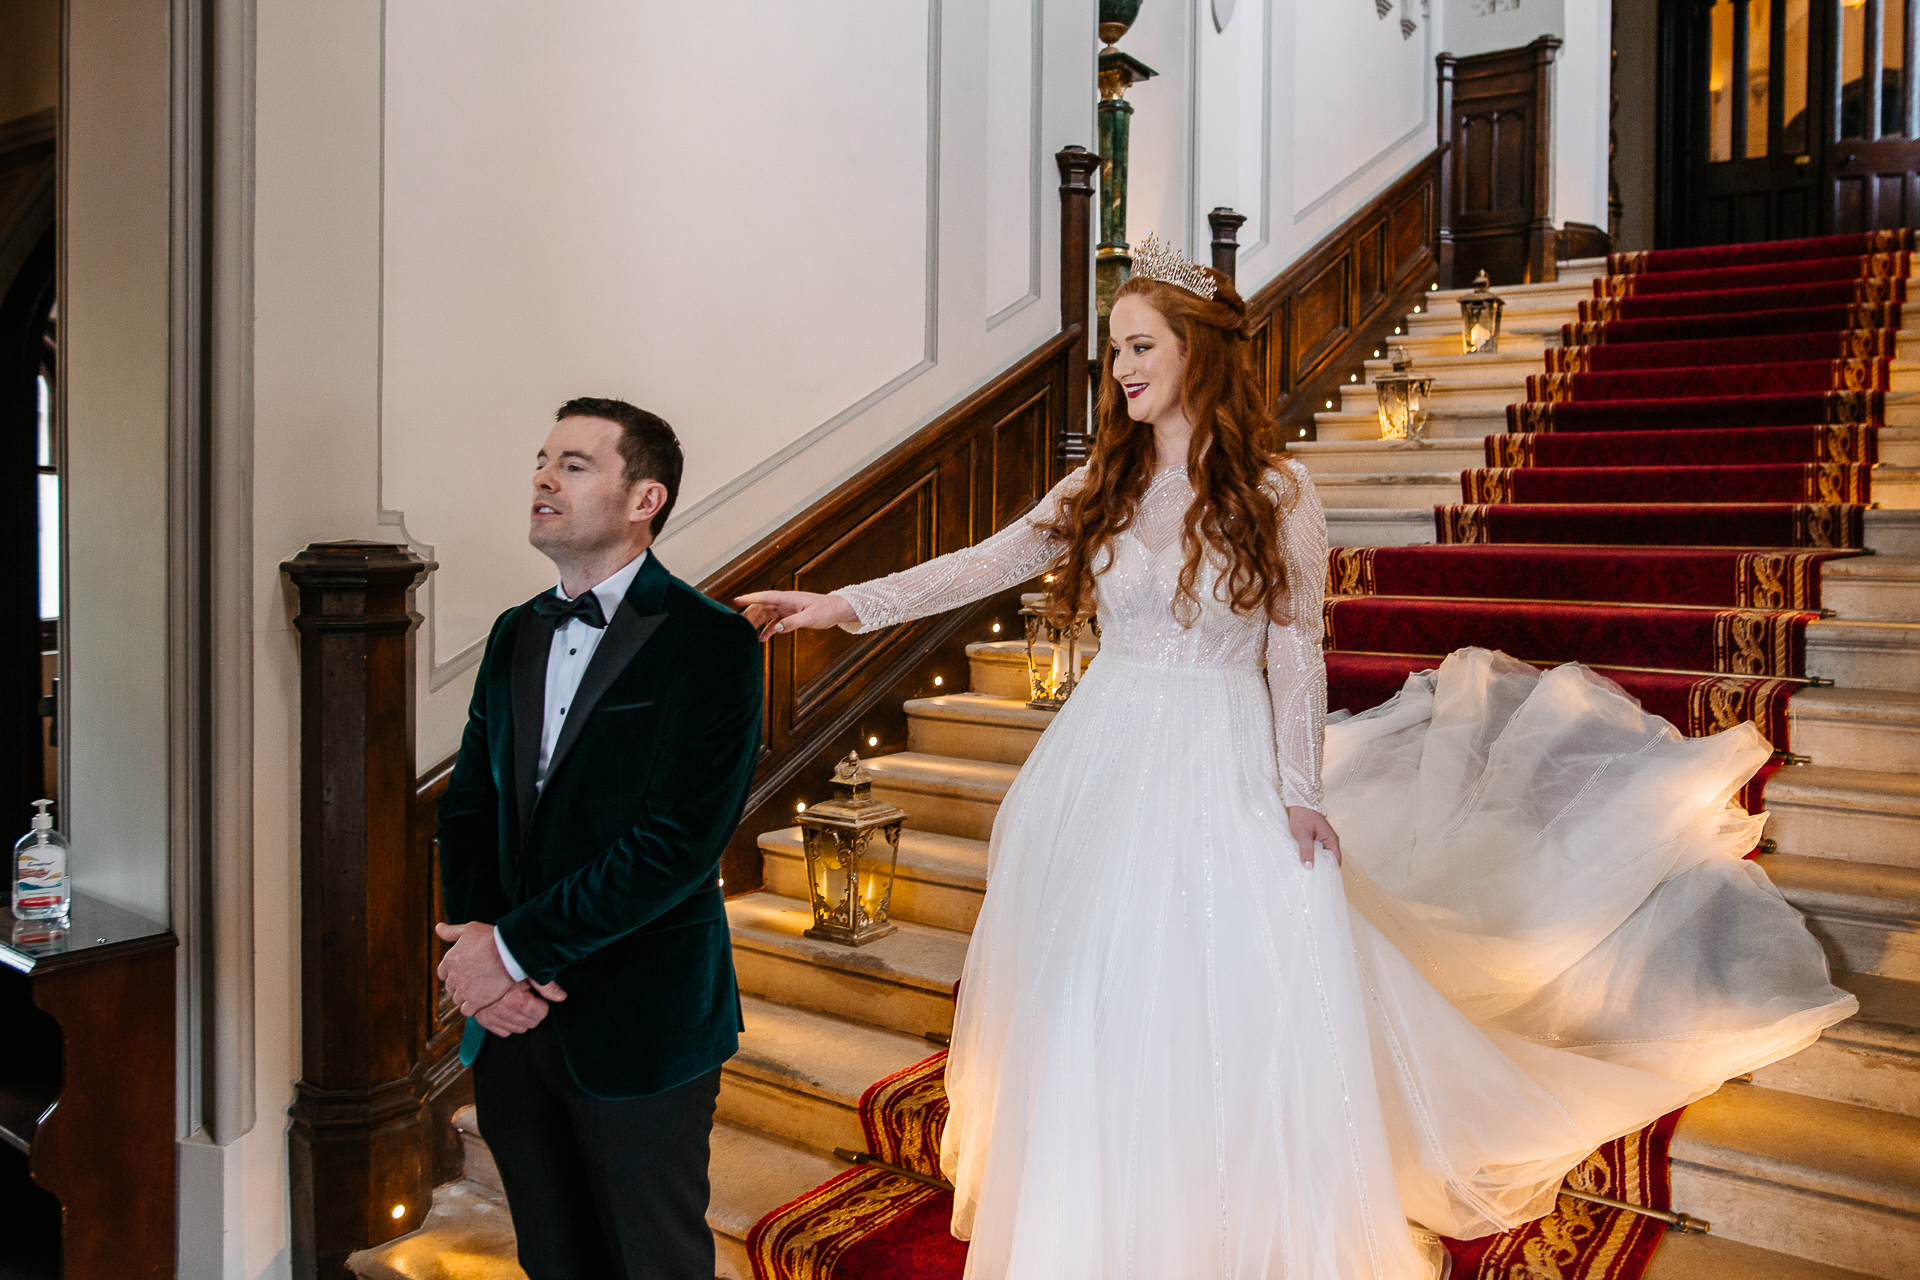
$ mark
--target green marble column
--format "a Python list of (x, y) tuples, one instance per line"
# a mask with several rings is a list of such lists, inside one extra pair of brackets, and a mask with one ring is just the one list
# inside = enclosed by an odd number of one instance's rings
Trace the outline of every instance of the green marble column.
[(1101, 163), (1100, 238), (1096, 253), (1096, 307), (1098, 318), (1098, 349), (1105, 350), (1108, 318), (1116, 291), (1130, 274), (1131, 258), (1127, 235), (1126, 211), (1131, 104), (1125, 100), (1125, 92), (1134, 83), (1157, 74), (1139, 60), (1113, 46), (1125, 33), (1139, 9), (1139, 0), (1103, 0), (1099, 36), (1107, 42), (1098, 57), (1100, 100), (1098, 111), (1099, 154)]

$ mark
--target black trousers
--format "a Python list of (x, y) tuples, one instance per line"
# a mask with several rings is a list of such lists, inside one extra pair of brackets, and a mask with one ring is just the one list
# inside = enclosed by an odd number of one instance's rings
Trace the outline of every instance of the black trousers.
[(523, 1034), (489, 1038), (472, 1067), (480, 1129), (499, 1166), (517, 1238), (519, 1262), (531, 1280), (712, 1280), (715, 1274), (715, 1246), (705, 1218), (709, 1200), (709, 1143), (721, 1073), (718, 1069), (662, 1094), (612, 1101), (588, 1095), (573, 1081), (550, 1020)]

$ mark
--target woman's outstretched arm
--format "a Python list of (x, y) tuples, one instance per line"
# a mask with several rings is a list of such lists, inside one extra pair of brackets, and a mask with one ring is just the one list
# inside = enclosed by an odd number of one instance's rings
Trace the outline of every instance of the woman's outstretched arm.
[(1341, 853), (1337, 836), (1325, 817), (1321, 778), (1327, 699), (1327, 682), (1322, 640), (1328, 538), (1323, 510), (1306, 469), (1291, 461), (1284, 465), (1298, 490), (1283, 518), (1282, 539), (1290, 592), (1290, 617), (1286, 624), (1269, 624), (1267, 675), (1272, 702), (1278, 768), (1284, 800), (1303, 862), (1312, 864), (1314, 843), (1322, 844), (1338, 859)]
[(859, 634), (953, 609), (1033, 578), (1057, 559), (1062, 548), (1040, 526), (1057, 521), (1065, 501), (1084, 481), (1084, 466), (1060, 481), (1030, 512), (982, 542), (877, 580), (841, 588), (827, 595), (803, 592), (758, 592), (736, 598), (764, 639), (781, 631), (838, 626)]

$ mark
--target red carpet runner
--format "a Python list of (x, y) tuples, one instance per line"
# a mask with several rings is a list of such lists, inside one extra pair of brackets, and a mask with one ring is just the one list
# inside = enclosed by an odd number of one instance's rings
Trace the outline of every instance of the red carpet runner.
[[(746, 1239), (756, 1280), (958, 1280), (965, 1265), (966, 1245), (950, 1236), (951, 1192), (882, 1169), (862, 1167), (849, 1170), (760, 1220)], [(1664, 1227), (1654, 1219), (1562, 1196), (1555, 1213), (1515, 1231), (1470, 1242), (1448, 1241), (1457, 1280), (1633, 1280), (1644, 1272)], [(890, 1164), (938, 1178), (938, 1144), (947, 1109), (942, 1080), (946, 1056), (943, 1052), (870, 1086), (858, 1108), (871, 1152)], [(1569, 1187), (1625, 1202), (1670, 1208), (1667, 1148), (1678, 1115), (1674, 1113), (1644, 1131), (1609, 1143), (1568, 1176)]]
[[(1379, 704), (1453, 648), (1480, 644), (1535, 663), (1585, 661), (1690, 736), (1753, 722), (1779, 752), (1789, 750), (1787, 701), (1805, 682), (1805, 628), (1819, 616), (1821, 563), (1857, 552), (1907, 282), (1909, 231), (1805, 241), (1614, 256), (1521, 404), (1508, 408), (1508, 433), (1486, 438), (1486, 467), (1462, 473), (1462, 503), (1435, 508), (1436, 546), (1332, 549), (1325, 621), (1331, 708), (1359, 711)], [(747, 1238), (757, 1280), (960, 1280), (966, 1247), (949, 1236), (950, 1192), (866, 1166), (852, 1169), (761, 1220)], [(1450, 1244), (1457, 1280), (1640, 1280), (1664, 1230), (1655, 1220), (1562, 1197), (1556, 1213), (1504, 1235)], [(943, 1053), (871, 1086), (859, 1105), (869, 1151), (884, 1161), (934, 1178), (945, 1110)], [(1571, 1186), (1633, 1203), (1668, 1208), (1667, 1147), (1678, 1114), (1604, 1147), (1568, 1178)], [(1770, 766), (1743, 794), (1756, 807)]]

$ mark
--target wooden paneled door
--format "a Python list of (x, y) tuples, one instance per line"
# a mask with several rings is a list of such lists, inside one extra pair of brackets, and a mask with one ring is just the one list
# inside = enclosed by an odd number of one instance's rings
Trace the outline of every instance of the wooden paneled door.
[(1916, 4), (1908, 0), (1864, 0), (1857, 4), (1841, 2), (1836, 54), (1838, 91), (1832, 104), (1839, 125), (1827, 154), (1823, 182), (1828, 231), (1842, 233), (1913, 226), (1920, 217), (1920, 94), (1915, 93), (1920, 77), (1913, 74)]
[(1711, 245), (1909, 226), (1920, 211), (1920, 107), (1912, 65), (1916, 0), (1670, 0), (1662, 6), (1660, 184), (1656, 236), (1662, 246)]

